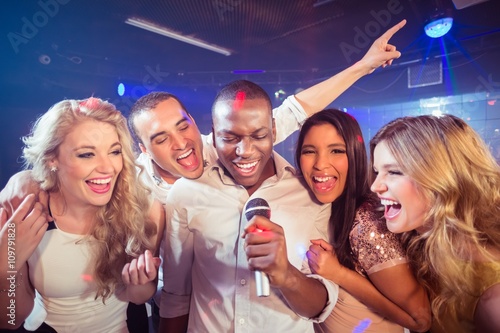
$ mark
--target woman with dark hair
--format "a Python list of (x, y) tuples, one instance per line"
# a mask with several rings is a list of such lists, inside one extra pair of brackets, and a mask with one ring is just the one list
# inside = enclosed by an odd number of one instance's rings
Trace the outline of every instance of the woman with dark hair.
[(403, 332), (404, 327), (416, 331), (426, 332), (430, 325), (430, 306), (425, 291), (417, 282), (411, 271), (398, 238), (387, 230), (377, 199), (370, 190), (368, 176), (368, 162), (361, 130), (356, 120), (347, 113), (330, 108), (312, 116), (304, 123), (299, 136), (296, 154), (296, 163), (305, 181), (318, 201), (332, 204), (328, 231), (324, 230), (324, 236), (330, 241), (320, 240), (313, 240), (308, 253), (309, 264), (312, 271), (331, 280), (340, 286), (339, 300), (329, 318), (323, 323), (316, 325), (316, 332), (352, 332), (359, 328), (366, 332)]

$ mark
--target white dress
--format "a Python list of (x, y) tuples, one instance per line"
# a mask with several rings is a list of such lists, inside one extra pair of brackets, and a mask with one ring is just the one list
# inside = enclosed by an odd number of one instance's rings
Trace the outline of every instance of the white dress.
[(119, 299), (123, 289), (114, 293), (103, 303), (102, 298), (95, 299), (96, 291), (89, 260), (91, 251), (92, 240), (82, 240), (82, 235), (71, 234), (58, 229), (53, 221), (51, 222), (47, 231), (32, 256), (28, 259), (30, 279), (36, 291), (35, 305), (33, 310), (26, 320), (24, 325), (27, 330), (35, 330), (44, 322), (54, 328), (58, 333), (71, 332), (127, 332), (126, 313), (128, 302)]

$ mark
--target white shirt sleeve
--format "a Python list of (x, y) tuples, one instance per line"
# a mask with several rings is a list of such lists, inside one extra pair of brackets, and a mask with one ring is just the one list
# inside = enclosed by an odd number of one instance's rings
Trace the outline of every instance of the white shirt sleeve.
[(283, 104), (273, 110), (273, 116), (275, 120), (276, 128), (276, 138), (275, 145), (283, 141), (294, 132), (300, 129), (301, 126), (306, 119), (307, 115), (305, 111), (301, 105), (296, 99), (293, 94), (283, 101)]
[(167, 219), (166, 239), (164, 243), (165, 249), (164, 253), (165, 257), (163, 263), (163, 288), (161, 298), (160, 317), (167, 318), (173, 318), (188, 314), (189, 310), (192, 286), (191, 283), (191, 274), (193, 259), (193, 236), (188, 227), (185, 209), (176, 207), (175, 203), (168, 199), (166, 207)]
[(338, 300), (339, 292), (339, 286), (333, 282), (320, 276), (316, 274), (308, 274), (307, 276), (318, 280), (324, 285), (327, 290), (328, 298), (326, 305), (323, 309), (321, 313), (317, 316), (313, 318), (304, 318), (316, 323), (320, 323), (326, 320), (333, 310)]

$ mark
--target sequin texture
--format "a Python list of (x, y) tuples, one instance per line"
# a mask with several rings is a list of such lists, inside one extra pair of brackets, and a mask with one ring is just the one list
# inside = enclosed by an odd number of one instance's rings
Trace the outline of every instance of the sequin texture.
[(364, 203), (357, 211), (354, 223), (350, 235), (350, 241), (352, 253), (355, 259), (355, 268), (357, 272), (364, 276), (379, 270), (399, 264), (407, 262), (404, 250), (400, 243), (399, 236), (389, 231), (386, 226), (383, 216), (379, 216), (368, 203)]

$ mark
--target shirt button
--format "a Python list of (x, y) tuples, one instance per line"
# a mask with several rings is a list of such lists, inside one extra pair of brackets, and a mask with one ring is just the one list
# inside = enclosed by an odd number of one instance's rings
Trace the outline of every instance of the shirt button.
[(245, 321), (245, 319), (241, 318), (239, 320), (239, 324), (242, 325), (244, 325)]
[(241, 285), (245, 285), (246, 284), (246, 280), (245, 279), (241, 279), (240, 282)]

